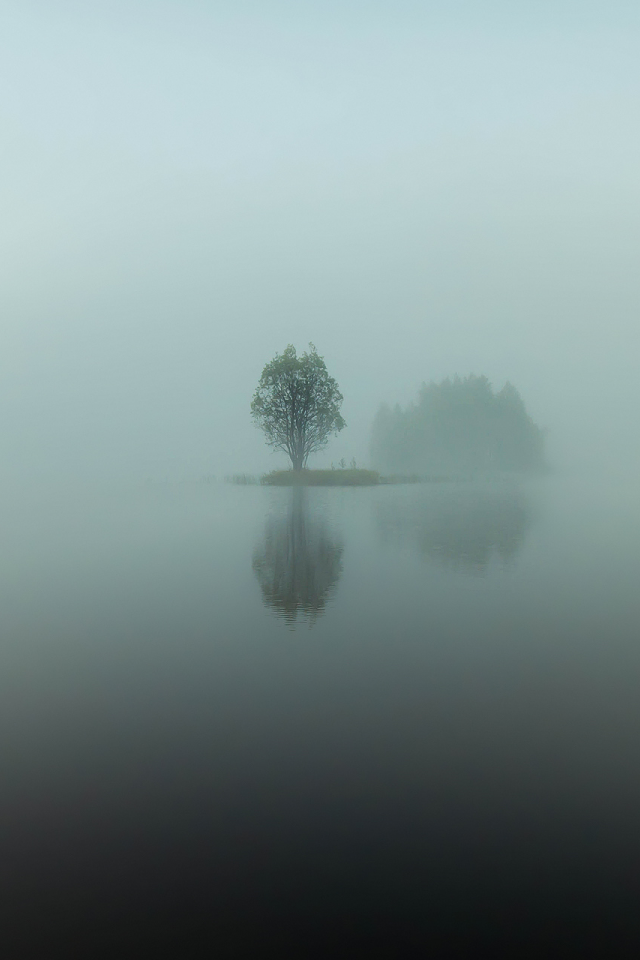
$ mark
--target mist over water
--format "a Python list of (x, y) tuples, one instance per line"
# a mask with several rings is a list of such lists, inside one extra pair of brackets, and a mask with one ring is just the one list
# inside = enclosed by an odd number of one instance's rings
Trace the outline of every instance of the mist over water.
[(425, 558), (432, 562), (458, 570), (483, 574), (495, 561), (504, 566), (513, 562), (521, 549), (533, 518), (531, 500), (518, 484), (492, 483), (442, 483), (403, 492), (378, 505), (377, 522), (383, 543), (406, 542), (414, 544)]
[(406, 948), (440, 938), (449, 942), (549, 943), (637, 932), (632, 909), (638, 830), (638, 625), (637, 554), (640, 514), (634, 486), (579, 484), (547, 476), (535, 481), (320, 490), (182, 484), (87, 492), (43, 491), (3, 500), (4, 547), (1, 579), (4, 638), (1, 652), (2, 882), (16, 945), (89, 935), (115, 945), (126, 929), (129, 944), (144, 943), (153, 932), (165, 938), (190, 925), (211, 924), (221, 949), (277, 942), (322, 951), (360, 942)]
[[(0, 13), (0, 411), (0, 892), (3, 956), (173, 955), (256, 956), (398, 956), (480, 955), (482, 946), (504, 946), (507, 956), (599, 948), (608, 959), (625, 946), (638, 953), (640, 595), (638, 584), (640, 529), (638, 184), (639, 9), (628, 3), (432, 3), (343, 0), (339, 3), (52, 0), (3, 4)], [(234, 473), (258, 476), (290, 465), (251, 423), (251, 401), (265, 365), (292, 344), (301, 358), (311, 342), (344, 400), (332, 422), (345, 427), (308, 461), (312, 469), (340, 465), (439, 482), (294, 489), (221, 482)]]

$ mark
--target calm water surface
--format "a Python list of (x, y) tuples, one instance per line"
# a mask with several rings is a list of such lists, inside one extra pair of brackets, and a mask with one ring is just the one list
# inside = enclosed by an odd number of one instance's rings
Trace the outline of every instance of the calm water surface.
[(535, 482), (305, 490), (187, 484), (104, 491), (31, 489), (6, 491), (2, 504), (0, 724), (0, 870), (4, 923), (14, 953), (83, 937), (115, 957), (158, 939), (165, 945), (202, 929), (220, 956), (260, 955), (276, 942), (295, 956), (349, 956), (358, 944), (393, 951), (419, 949), (427, 942), (548, 949), (579, 940), (634, 945), (640, 846), (640, 506), (637, 479), (607, 481), (547, 478)]

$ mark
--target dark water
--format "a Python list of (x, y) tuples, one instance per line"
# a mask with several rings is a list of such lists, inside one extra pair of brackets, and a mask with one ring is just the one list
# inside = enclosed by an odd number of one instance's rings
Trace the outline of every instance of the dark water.
[(0, 702), (0, 867), (4, 956), (48, 956), (60, 943), (91, 955), (137, 955), (148, 946), (172, 956), (261, 956), (278, 947), (281, 956), (418, 955), (430, 946), (438, 957), (491, 945), (511, 955), (551, 956), (579, 943), (610, 957), (640, 944), (638, 909), (640, 850), (640, 505), (637, 483), (546, 478), (533, 484), (469, 484), (299, 491), (195, 484), (98, 493), (40, 490), (7, 492), (2, 507)]

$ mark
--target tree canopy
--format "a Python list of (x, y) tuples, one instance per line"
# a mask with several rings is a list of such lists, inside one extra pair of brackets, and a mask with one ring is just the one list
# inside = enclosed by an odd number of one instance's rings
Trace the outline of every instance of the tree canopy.
[(516, 388), (508, 383), (496, 394), (486, 377), (472, 375), (462, 379), (457, 377), (423, 385), (417, 401), (405, 409), (382, 406), (374, 420), (371, 449), (374, 465), (389, 472), (412, 473), (469, 474), (499, 470), (530, 470), (543, 466), (543, 432), (531, 419)]
[(256, 424), (264, 431), (268, 445), (288, 453), (294, 470), (300, 470), (305, 467), (310, 454), (318, 451), (326, 445), (331, 434), (337, 434), (346, 424), (340, 413), (340, 407), (343, 399), (335, 379), (329, 376), (325, 363), (313, 344), (309, 344), (309, 351), (298, 357), (294, 346), (290, 345), (265, 366), (251, 404), (251, 413)]

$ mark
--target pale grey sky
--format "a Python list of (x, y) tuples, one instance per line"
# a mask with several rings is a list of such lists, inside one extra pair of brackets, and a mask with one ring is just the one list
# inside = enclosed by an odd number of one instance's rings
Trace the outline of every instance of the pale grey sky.
[(407, 403), (425, 379), (484, 372), (499, 387), (508, 378), (518, 386), (535, 419), (550, 430), (550, 449), (559, 462), (603, 456), (639, 460), (640, 280), (637, 257), (640, 222), (640, 11), (634, 4), (538, 3), (533, 10), (507, 3), (352, 3), (63, 2), (0, 2), (0, 205), (0, 381), (2, 470), (19, 474), (180, 477), (267, 469), (278, 464), (249, 419), (249, 403), (263, 364), (292, 341), (302, 351), (312, 339), (342, 388), (347, 428), (320, 459), (367, 458), (369, 425), (380, 401)]

